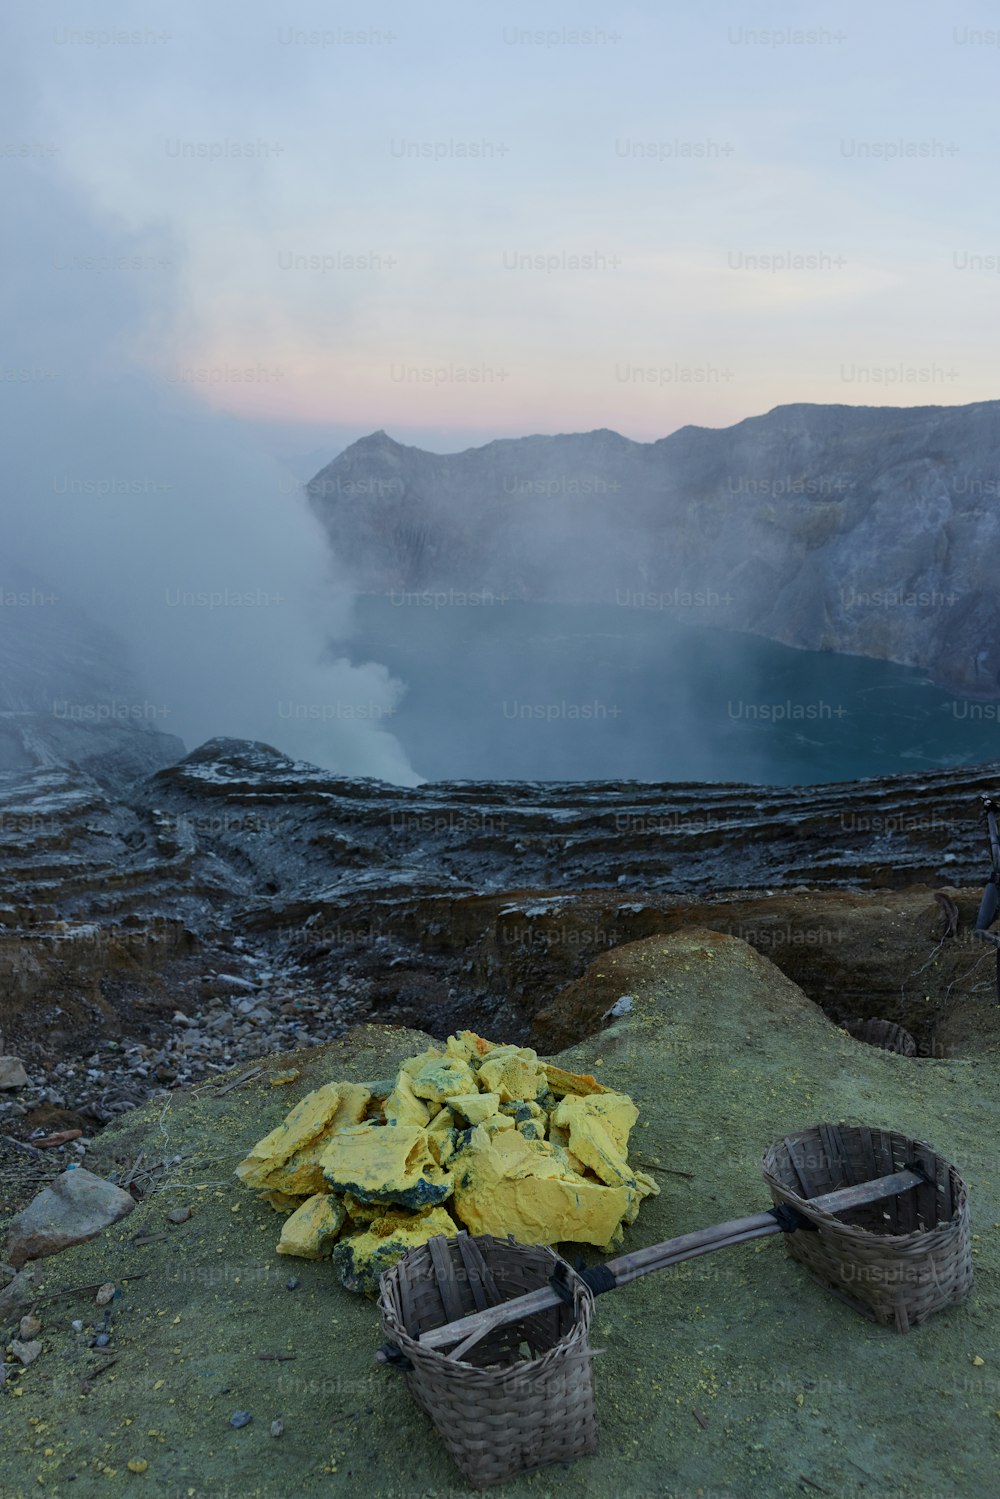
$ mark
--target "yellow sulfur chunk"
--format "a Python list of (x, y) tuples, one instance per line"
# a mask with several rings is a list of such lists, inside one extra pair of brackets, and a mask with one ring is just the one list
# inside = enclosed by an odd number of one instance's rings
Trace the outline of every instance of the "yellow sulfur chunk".
[(328, 1190), (321, 1167), (321, 1159), (331, 1140), (343, 1129), (358, 1124), (363, 1117), (371, 1097), (369, 1090), (360, 1084), (340, 1084), (340, 1096), (335, 1113), (321, 1132), (286, 1161), (268, 1174), (264, 1184), (266, 1188), (293, 1195), (308, 1196)]
[(582, 1075), (570, 1073), (550, 1063), (543, 1063), (548, 1085), (556, 1096), (572, 1095), (585, 1096), (609, 1091), (591, 1075)]
[(500, 1060), (512, 1057), (518, 1057), (524, 1060), (537, 1060), (537, 1053), (532, 1049), (519, 1047), (511, 1043), (493, 1043), (488, 1045), (487, 1050), (483, 1055), (482, 1060)]
[(648, 1196), (660, 1196), (660, 1189), (659, 1185), (652, 1176), (641, 1170), (635, 1170), (636, 1189), (633, 1201), (625, 1217), (625, 1223), (630, 1225), (635, 1221), (642, 1201)]
[(426, 1131), (426, 1135), (429, 1149), (437, 1165), (444, 1166), (454, 1152), (456, 1131), (455, 1122), (449, 1108), (442, 1108), (431, 1122)]
[(583, 1162), (565, 1147), (550, 1141), (554, 1154), (564, 1168), (563, 1175), (571, 1173), (583, 1177), (587, 1170)]
[(387, 1123), (420, 1127), (427, 1124), (430, 1116), (427, 1103), (414, 1093), (412, 1079), (409, 1074), (401, 1070), (392, 1091), (386, 1099), (382, 1109)]
[(472, 1233), (513, 1234), (521, 1243), (549, 1245), (567, 1240), (604, 1245), (609, 1241), (628, 1210), (632, 1193), (626, 1187), (611, 1187), (570, 1175), (549, 1143), (526, 1141), (516, 1130), (491, 1141), (481, 1126), (451, 1164), (455, 1178), (455, 1213)]
[(502, 1103), (524, 1100), (535, 1101), (547, 1086), (544, 1070), (534, 1053), (528, 1050), (504, 1049), (503, 1055), (498, 1047), (483, 1061), (478, 1074), (479, 1086), (482, 1091), (497, 1092)]
[(302, 1203), (302, 1198), (277, 1191), (265, 1191), (260, 1194), (262, 1200), (266, 1202), (276, 1211), (287, 1214), (296, 1210)]
[(339, 1193), (348, 1193), (362, 1201), (394, 1204), (415, 1210), (438, 1204), (451, 1195), (452, 1180), (434, 1161), (425, 1130), (411, 1126), (363, 1124), (340, 1132), (334, 1136), (323, 1156), (322, 1167), (329, 1189)]
[(343, 1205), (353, 1224), (367, 1225), (387, 1211), (384, 1205), (361, 1202), (351, 1194), (345, 1194), (342, 1200)]
[(439, 1104), (445, 1103), (454, 1095), (468, 1094), (477, 1090), (476, 1077), (467, 1063), (457, 1058), (446, 1056), (428, 1060), (417, 1073), (411, 1075), (412, 1091), (418, 1097)]
[(445, 1044), (446, 1054), (469, 1063), (478, 1063), (490, 1049), (490, 1043), (483, 1038), (470, 1031), (466, 1030), (448, 1038)]
[(407, 1059), (401, 1064), (400, 1070), (412, 1078), (416, 1076), (427, 1063), (434, 1060), (440, 1059), (447, 1054), (441, 1049), (433, 1046), (415, 1056)]
[[(587, 1075), (571, 1073), (540, 1060), (532, 1048), (493, 1043), (465, 1030), (403, 1062), (394, 1078), (358, 1084), (328, 1084), (303, 1097), (282, 1124), (254, 1146), (236, 1173), (286, 1218), (280, 1252), (322, 1257), (338, 1232), (360, 1246), (359, 1269), (344, 1249), (344, 1272), (352, 1282), (373, 1290), (378, 1267), (388, 1262), (376, 1245), (394, 1241), (393, 1259), (403, 1250), (406, 1234), (429, 1237), (425, 1220), (447, 1201), (451, 1211), (439, 1219), (443, 1233), (463, 1227), (545, 1244), (578, 1241), (600, 1246), (621, 1243), (623, 1227), (634, 1222), (643, 1199), (659, 1191), (656, 1181), (628, 1165), (628, 1139), (638, 1114), (631, 1100)], [(366, 1259), (363, 1242), (370, 1234), (374, 1248)]]
[(331, 1126), (337, 1129), (361, 1123), (365, 1116), (373, 1095), (368, 1087), (360, 1084), (341, 1084), (341, 1100)]
[(632, 1207), (630, 1207), (621, 1223), (616, 1227), (608, 1243), (600, 1248), (603, 1254), (610, 1256), (624, 1244), (624, 1226), (634, 1220), (628, 1218), (628, 1212), (632, 1212)]
[(453, 1160), (457, 1152), (461, 1147), (461, 1136), (457, 1130), (453, 1130), (447, 1137), (442, 1136), (432, 1143), (432, 1150), (439, 1165), (443, 1168), (450, 1169)]
[(567, 1162), (572, 1160), (568, 1153), (546, 1141), (527, 1138), (519, 1131), (514, 1130), (508, 1134), (493, 1137), (492, 1142), (495, 1150), (504, 1163), (504, 1173), (511, 1181), (527, 1176), (572, 1179), (577, 1175), (583, 1176), (583, 1169), (578, 1173)]
[(277, 1246), (277, 1253), (319, 1260), (327, 1255), (345, 1222), (346, 1214), (342, 1205), (331, 1195), (323, 1193), (311, 1197), (285, 1220)]
[(459, 1115), (463, 1121), (469, 1124), (480, 1124), (499, 1111), (500, 1099), (498, 1094), (486, 1092), (476, 1092), (448, 1098), (448, 1106), (454, 1114)]
[(515, 1180), (503, 1179), (487, 1187), (480, 1181), (460, 1194), (460, 1206), (455, 1210), (472, 1233), (511, 1234), (522, 1243), (549, 1245), (565, 1241), (606, 1244), (613, 1235), (629, 1205), (627, 1189), (607, 1187), (581, 1179), (529, 1177)]
[(410, 1250), (438, 1235), (453, 1237), (459, 1228), (444, 1208), (434, 1208), (423, 1214), (413, 1214), (396, 1211), (384, 1214), (374, 1219), (367, 1231), (344, 1238), (334, 1247), (333, 1258), (342, 1282), (347, 1289), (373, 1296), (377, 1295), (379, 1276)]
[(297, 1080), (300, 1075), (300, 1069), (292, 1068), (271, 1075), (269, 1079), (270, 1086), (280, 1086)]
[(455, 1128), (455, 1123), (449, 1108), (441, 1108), (428, 1125), (426, 1131), (428, 1139), (445, 1137)]
[(569, 1149), (607, 1185), (635, 1187), (635, 1176), (627, 1161), (627, 1145), (629, 1133), (638, 1116), (638, 1110), (626, 1094), (610, 1093), (585, 1097), (565, 1097), (553, 1112), (553, 1124), (569, 1130)]
[(283, 1123), (279, 1125), (254, 1146), (247, 1157), (236, 1169), (236, 1173), (249, 1187), (263, 1187), (270, 1172), (282, 1165), (297, 1151), (321, 1133), (337, 1111), (342, 1086), (331, 1082), (308, 1094), (294, 1106)]
[(548, 1116), (546, 1111), (537, 1103), (527, 1099), (501, 1105), (502, 1113), (511, 1117), (517, 1129), (529, 1140), (544, 1140), (548, 1126)]

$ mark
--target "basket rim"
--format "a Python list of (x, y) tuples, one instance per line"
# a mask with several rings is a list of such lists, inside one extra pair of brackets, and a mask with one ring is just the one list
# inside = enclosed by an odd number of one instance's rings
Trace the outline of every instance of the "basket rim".
[[(779, 1151), (791, 1142), (796, 1143), (806, 1138), (815, 1138), (830, 1121), (824, 1121), (783, 1136), (765, 1151), (761, 1164), (764, 1180), (770, 1189), (821, 1227), (844, 1236), (859, 1237), (897, 1247), (929, 1245), (934, 1236), (952, 1232), (968, 1213), (968, 1187), (958, 1169), (929, 1142), (889, 1128), (883, 1131), (907, 1141), (910, 1145), (923, 1147), (948, 1168), (952, 1184), (952, 1212), (949, 1218), (930, 1227), (903, 1234), (878, 1233), (858, 1225), (845, 1224), (840, 1218), (814, 1206), (811, 1199), (804, 1197), (775, 1176), (770, 1164)], [(882, 1127), (841, 1120), (836, 1125), (850, 1129), (873, 1130)]]
[[(440, 1370), (460, 1374), (463, 1380), (486, 1382), (493, 1387), (507, 1380), (523, 1379), (528, 1368), (535, 1378), (543, 1376), (551, 1363), (571, 1357), (594, 1357), (599, 1350), (572, 1347), (575, 1342), (587, 1344), (594, 1305), (594, 1294), (576, 1270), (549, 1246), (523, 1245), (510, 1236), (505, 1239), (486, 1234), (467, 1236), (476, 1240), (527, 1253), (544, 1253), (553, 1263), (565, 1265), (573, 1290), (573, 1322), (569, 1329), (539, 1357), (520, 1359), (510, 1364), (475, 1365), (455, 1360), (439, 1349), (429, 1347), (410, 1335), (396, 1316), (388, 1300), (384, 1286), (398, 1280), (406, 1262), (422, 1254), (426, 1246), (416, 1246), (380, 1276), (378, 1307), (381, 1315), (383, 1330), (408, 1357)], [(460, 1235), (444, 1236), (449, 1244), (454, 1243)]]

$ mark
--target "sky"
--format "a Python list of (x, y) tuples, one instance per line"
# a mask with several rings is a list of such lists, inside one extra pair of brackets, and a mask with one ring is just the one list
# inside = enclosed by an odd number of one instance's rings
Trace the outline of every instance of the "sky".
[(950, 405), (993, 397), (1000, 244), (995, 178), (1000, 22), (987, 4), (759, 5), (565, 4), (370, 4), (124, 3), (113, 6), (44, 0), (9, 17), (3, 173), (11, 181), (79, 196), (91, 227), (44, 249), (44, 269), (83, 303), (96, 296), (136, 307), (117, 358), (243, 424), (279, 456), (324, 454), (381, 427), (400, 440), (447, 452), (505, 436), (609, 428), (649, 441), (688, 423), (721, 427), (789, 401)]
[(1000, 40), (988, 7), (841, 3), (819, 12), (779, 4), (526, 6), (375, 1), (368, 7), (125, 0), (115, 6), (41, 0), (7, 14), (0, 66), (0, 323), (0, 412), (6, 432), (0, 563), (29, 568), (125, 638), (167, 728), (192, 746), (217, 733), (259, 739), (338, 770), (410, 783), (420, 779), (391, 730), (405, 688), (359, 644), (353, 587), (304, 501), (299, 486), (355, 439), (382, 428), (397, 440), (448, 453), (509, 436), (608, 429), (650, 441), (691, 423), (720, 428), (789, 401), (948, 405), (993, 398), (1000, 252), (995, 171)]

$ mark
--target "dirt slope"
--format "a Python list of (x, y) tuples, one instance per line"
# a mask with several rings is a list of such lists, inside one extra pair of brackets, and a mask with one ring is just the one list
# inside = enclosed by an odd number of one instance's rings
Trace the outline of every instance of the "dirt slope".
[[(675, 1496), (710, 1499), (827, 1494), (884, 1499), (932, 1499), (992, 1492), (1000, 1446), (1000, 1344), (998, 1340), (1000, 1171), (995, 1142), (1000, 1100), (995, 1058), (908, 1060), (853, 1042), (754, 948), (715, 931), (691, 929), (616, 949), (596, 959), (580, 984), (635, 1000), (630, 1014), (558, 1059), (630, 1091), (641, 1108), (635, 1151), (661, 1167), (662, 1196), (646, 1205), (628, 1240), (633, 1248), (768, 1205), (758, 1163), (770, 1141), (816, 1121), (844, 1119), (891, 1127), (928, 1140), (963, 1170), (972, 1196), (977, 1280), (972, 1300), (903, 1337), (867, 1323), (815, 1286), (773, 1238), (637, 1282), (598, 1301), (594, 1337), (601, 1452), (569, 1468), (548, 1468), (496, 1492), (516, 1496)], [(219, 1097), (217, 1086), (148, 1106), (106, 1131), (87, 1164), (110, 1173), (146, 1151), (145, 1163), (180, 1156), (150, 1197), (104, 1237), (41, 1265), (42, 1293), (142, 1274), (127, 1282), (112, 1325), (118, 1362), (80, 1389), (98, 1354), (86, 1346), (97, 1313), (91, 1292), (41, 1301), (43, 1353), (11, 1392), (0, 1393), (0, 1494), (95, 1497), (123, 1491), (189, 1499), (284, 1499), (298, 1495), (459, 1496), (467, 1490), (399, 1377), (376, 1368), (371, 1357), (380, 1339), (374, 1307), (340, 1289), (329, 1267), (275, 1256), (279, 1218), (231, 1176), (237, 1160), (305, 1091), (333, 1078), (383, 1078), (425, 1039), (413, 1032), (367, 1026), (328, 1046), (295, 1055), (302, 1075), (289, 1086), (269, 1087), (266, 1074)], [(236, 1431), (227, 1422), (237, 1408), (252, 1412), (253, 1424)], [(190, 1205), (191, 1221), (171, 1228), (166, 1213)], [(166, 1235), (143, 1246), (131, 1242), (140, 1229)], [(141, 1476), (127, 1471), (130, 1458), (149, 1463)], [(268, 1435), (276, 1417), (286, 1424), (280, 1440)]]

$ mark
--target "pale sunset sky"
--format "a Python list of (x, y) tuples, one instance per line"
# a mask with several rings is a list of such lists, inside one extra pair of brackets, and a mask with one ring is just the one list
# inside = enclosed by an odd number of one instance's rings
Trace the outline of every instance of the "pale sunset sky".
[(20, 275), (56, 285), (79, 305), (97, 298), (129, 304), (129, 327), (119, 357), (268, 433), (276, 451), (333, 451), (374, 428), (442, 452), (516, 434), (609, 428), (648, 441), (689, 422), (719, 427), (790, 401), (952, 405), (995, 397), (1000, 248), (996, 186), (1000, 17), (990, 5), (720, 3), (711, 6), (421, 3), (360, 5), (209, 3), (89, 5), (47, 0), (9, 18), (3, 172), (16, 197), (33, 189), (86, 204), (87, 231), (13, 236)]

